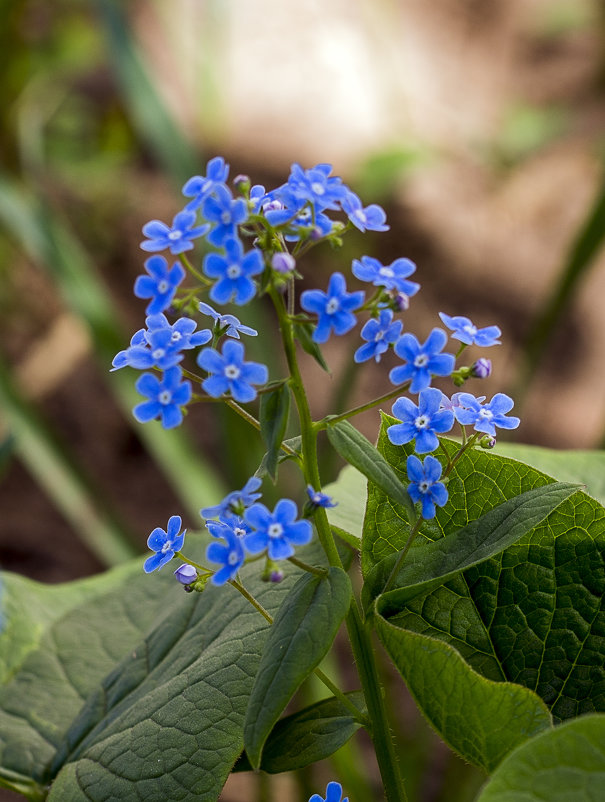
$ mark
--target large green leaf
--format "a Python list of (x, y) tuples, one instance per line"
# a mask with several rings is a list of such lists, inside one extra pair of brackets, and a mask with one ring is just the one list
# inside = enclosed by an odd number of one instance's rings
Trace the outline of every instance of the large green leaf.
[(343, 468), (336, 481), (324, 487), (323, 491), (334, 499), (337, 506), (327, 509), (328, 520), (333, 531), (356, 549), (361, 549), (362, 526), (367, 496), (367, 478), (354, 467), (349, 465)]
[(538, 735), (513, 751), (502, 763), (488, 782), (478, 798), (478, 802), (599, 802), (605, 797), (605, 715), (594, 714), (581, 717)]
[[(605, 542), (605, 510), (597, 501), (580, 491), (562, 502), (544, 521), (499, 555), (468, 569), (445, 584), (402, 605), (398, 612), (390, 611), (390, 622), (395, 626), (446, 641), (461, 654), (467, 664), (488, 679), (518, 683), (536, 692), (547, 704), (556, 720), (605, 709), (605, 678), (602, 671), (605, 647), (602, 601), (605, 584), (603, 553)], [(451, 535), (490, 510), (521, 493), (549, 484), (554, 480), (535, 469), (492, 452), (476, 450), (463, 456), (450, 474), (448, 505), (438, 510), (434, 520), (423, 523), (418, 547), (412, 553), (417, 559), (421, 544)], [(379, 560), (401, 549), (409, 532), (405, 508), (399, 507), (379, 488), (370, 483), (363, 541), (363, 565), (366, 575)], [(411, 447), (394, 447), (386, 436), (386, 427), (395, 419), (385, 418), (377, 446), (400, 477), (404, 480), (406, 459)], [(450, 454), (458, 449), (458, 444), (446, 441), (445, 445)]]
[[(266, 741), (263, 749), (260, 769), (268, 773), (279, 773), (299, 769), (324, 759), (344, 745), (362, 725), (351, 713), (350, 709), (335, 697), (330, 697), (307, 707), (278, 721)], [(345, 695), (363, 712), (364, 699), (362, 692), (352, 692)], [(243, 753), (233, 771), (247, 771), (253, 769), (245, 753)]]
[(327, 575), (321, 576), (309, 574), (303, 575), (283, 603), (271, 629), (253, 687), (246, 715), (244, 735), (245, 747), (249, 760), (255, 768), (259, 767), (264, 743), (283, 710), (305, 678), (311, 673), (328, 651), (349, 608), (352, 592), (349, 578), (341, 568), (332, 567)]
[[(242, 750), (244, 715), (268, 629), (266, 621), (233, 587), (209, 588), (202, 594), (184, 594), (167, 570), (153, 576), (142, 575), (140, 562), (128, 572), (124, 567), (108, 575), (106, 592), (90, 596), (57, 617), (33, 643), (0, 692), (0, 775), (9, 787), (22, 788), (29, 777), (38, 784), (27, 791), (32, 799), (41, 798), (45, 785), (52, 783), (49, 798), (53, 802), (94, 802), (107, 799), (184, 800), (216, 800), (229, 771)], [(242, 570), (243, 582), (273, 615), (301, 573), (296, 569), (278, 586), (259, 580), (257, 565)], [(316, 553), (306, 556), (318, 563)], [(7, 593), (13, 593), (9, 579)]]
[(491, 772), (511, 750), (542, 730), (551, 726), (551, 718), (547, 708), (536, 694), (524, 687), (511, 683), (490, 681), (468, 667), (456, 650), (442, 641), (397, 627), (378, 614), (373, 619), (382, 642), (427, 718), (449, 745), (466, 759), (481, 767), (487, 772)]
[(413, 598), (456, 576), (460, 572), (480, 563), (504, 550), (545, 520), (562, 502), (578, 491), (579, 485), (559, 482), (530, 490), (504, 502), (455, 532), (431, 542), (419, 542), (417, 548), (408, 553), (407, 558), (393, 577), (400, 555), (392, 554), (380, 561), (366, 578), (363, 590), (366, 605), (385, 588), (381, 598), (383, 610), (386, 601), (397, 610)]

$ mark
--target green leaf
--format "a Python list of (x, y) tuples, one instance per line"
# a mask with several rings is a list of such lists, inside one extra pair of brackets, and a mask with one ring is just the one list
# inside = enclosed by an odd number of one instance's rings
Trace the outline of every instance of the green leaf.
[(334, 449), (348, 462), (380, 488), (389, 498), (401, 505), (406, 509), (411, 519), (415, 518), (414, 509), (406, 489), (393, 469), (375, 447), (351, 424), (347, 421), (342, 421), (327, 427), (327, 435)]
[[(267, 622), (233, 587), (209, 588), (202, 594), (183, 594), (169, 570), (154, 576), (143, 575), (139, 560), (137, 564), (118, 568), (105, 576), (105, 593), (90, 594), (79, 604), (64, 603), (66, 611), (55, 618), (13, 668), (0, 692), (0, 780), (10, 788), (31, 778), (40, 786), (52, 784), (48, 800), (52, 802), (103, 802), (108, 799), (179, 799), (183, 802), (216, 801), (230, 769), (242, 750), (244, 716), (268, 630)], [(274, 614), (301, 573), (296, 569), (278, 586), (260, 581), (257, 566), (252, 565), (242, 570), (243, 582), (265, 608)], [(301, 550), (301, 558), (321, 563), (316, 544)], [(13, 594), (12, 579), (8, 578), (6, 594)], [(0, 641), (3, 655), (7, 641)], [(71, 586), (62, 588), (70, 597)]]
[(267, 448), (267, 452), (264, 458), (265, 469), (275, 483), (277, 472), (278, 459), (281, 444), (287, 425), (290, 406), (290, 391), (287, 384), (282, 384), (269, 392), (261, 395), (260, 406), (260, 427), (261, 435)]
[(381, 640), (426, 717), (453, 750), (490, 773), (511, 750), (542, 730), (551, 726), (551, 718), (547, 708), (537, 695), (524, 687), (510, 683), (490, 681), (471, 669), (453, 647), (437, 639), (402, 629), (390, 623), (378, 614), (373, 620)]
[(603, 504), (605, 503), (605, 452), (594, 450), (556, 450), (535, 446), (513, 443), (499, 443), (497, 447), (497, 454), (515, 459), (530, 465), (538, 470), (563, 481), (580, 483), (586, 485), (586, 492)]
[(336, 481), (324, 487), (323, 491), (334, 499), (338, 506), (326, 509), (329, 522), (333, 532), (355, 548), (360, 550), (361, 546), (362, 527), (367, 495), (367, 478), (353, 466), (349, 465), (343, 468)]
[(297, 689), (327, 653), (349, 608), (352, 592), (349, 578), (340, 568), (332, 567), (326, 576), (307, 574), (302, 576), (282, 605), (272, 627), (263, 653), (246, 714), (244, 733), (245, 748), (250, 762), (255, 768), (259, 767), (264, 744), (277, 720)]
[(314, 327), (310, 323), (294, 322), (293, 326), (295, 339), (299, 342), (304, 351), (308, 354), (313, 357), (323, 370), (330, 373), (330, 369), (324, 359), (320, 347), (312, 340), (312, 331)]
[[(330, 756), (345, 744), (361, 726), (360, 722), (352, 716), (350, 711), (338, 698), (330, 697), (307, 707), (300, 711), (279, 720), (272, 730), (263, 749), (260, 769), (268, 773), (278, 773), (295, 770), (313, 764)], [(363, 712), (364, 699), (362, 692), (352, 692), (345, 695)], [(234, 771), (248, 771), (253, 768), (244, 752), (235, 766)]]
[[(603, 596), (604, 589), (605, 510), (595, 499), (578, 491), (558, 505), (548, 517), (499, 554), (465, 570), (441, 586), (413, 598), (395, 610), (393, 604), (385, 613), (392, 625), (442, 640), (457, 650), (470, 667), (488, 679), (518, 683), (537, 693), (549, 707), (555, 721), (605, 709), (605, 678), (601, 669), (605, 655)], [(553, 483), (550, 477), (522, 463), (479, 449), (464, 454), (450, 474), (448, 505), (438, 509), (434, 520), (423, 522), (415, 555), (423, 544), (451, 536), (492, 509), (524, 492)], [(379, 560), (402, 549), (409, 532), (406, 510), (389, 499), (381, 489), (370, 483), (362, 546), (362, 565), (366, 577)], [(385, 429), (395, 420), (385, 416), (377, 446), (402, 480), (411, 446), (395, 447), (388, 440)], [(459, 444), (445, 440), (444, 445), (449, 454), (457, 452)]]
[(540, 734), (517, 748), (501, 764), (481, 792), (477, 802), (598, 802), (603, 799), (605, 784), (605, 716), (595, 714), (582, 717)]
[[(494, 508), (456, 532), (432, 542), (419, 542), (417, 548), (412, 548), (394, 580), (390, 584), (391, 590), (383, 594), (381, 601), (399, 609), (409, 600), (452, 578), (457, 574), (499, 553), (533, 529), (545, 519), (564, 501), (579, 490), (579, 485), (564, 483), (553, 483), (518, 495)], [(364, 601), (366, 605), (381, 592), (391, 575), (399, 555), (393, 554), (378, 563), (368, 576), (364, 585)]]
[[(289, 459), (295, 459), (300, 455), (301, 449), (301, 444), (302, 440), (300, 436), (296, 436), (283, 441), (284, 445), (289, 446), (292, 450), (296, 452), (296, 456), (281, 450), (278, 453), (278, 463), (281, 463)], [(265, 453), (258, 468), (255, 472), (255, 476), (262, 478), (267, 474), (267, 463), (268, 453)]]

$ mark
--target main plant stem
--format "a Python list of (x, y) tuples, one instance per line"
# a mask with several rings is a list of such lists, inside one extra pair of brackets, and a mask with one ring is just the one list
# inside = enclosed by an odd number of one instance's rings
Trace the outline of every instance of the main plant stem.
[[(369, 629), (363, 622), (355, 598), (350, 607), (345, 620), (371, 724), (369, 729), (388, 802), (407, 802), (407, 797), (401, 776), (394, 743), (389, 725)], [(282, 298), (272, 287), (269, 292), (277, 312), (284, 349), (290, 373), (290, 386), (297, 406), (301, 432), (304, 480), (318, 490), (322, 489), (318, 465), (317, 436), (320, 427), (313, 423), (304, 386), (298, 365), (292, 327)], [(329, 523), (325, 509), (320, 507), (316, 510), (315, 522), (319, 538), (331, 566), (343, 567)]]

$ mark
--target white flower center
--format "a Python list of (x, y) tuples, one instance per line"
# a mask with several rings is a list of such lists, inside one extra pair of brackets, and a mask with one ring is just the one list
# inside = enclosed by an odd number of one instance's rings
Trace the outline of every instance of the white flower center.
[(177, 331), (173, 331), (171, 335), (171, 342), (174, 343), (179, 341), (182, 337), (181, 333)]
[(429, 360), (427, 354), (419, 354), (414, 360), (414, 366), (418, 368), (422, 368), (426, 366)]
[(269, 526), (267, 531), (270, 538), (278, 538), (282, 536), (283, 532), (283, 528), (281, 524), (277, 523), (274, 523)]
[(488, 409), (486, 409), (482, 408), (479, 412), (479, 417), (483, 419), (484, 420), (490, 421), (493, 417), (493, 413)]
[(172, 541), (168, 540), (163, 546), (160, 553), (164, 554), (170, 550), (172, 550)]
[(418, 488), (420, 493), (425, 494), (428, 492), (431, 486), (431, 483), (426, 480), (422, 481), (418, 483)]
[(240, 368), (237, 365), (231, 364), (225, 367), (224, 372), (225, 377), (231, 380), (235, 380), (239, 377), (241, 372)]
[(158, 398), (159, 403), (163, 405), (167, 405), (171, 403), (172, 399), (172, 395), (170, 391), (164, 390), (159, 393)]
[(231, 221), (231, 216), (230, 212), (226, 211), (225, 211), (221, 214), (220, 219), (222, 224), (226, 225), (230, 223)]
[(374, 339), (377, 342), (381, 341), (384, 337), (385, 336), (385, 332), (381, 330), (376, 334), (376, 335)]
[(152, 358), (153, 356), (154, 360), (158, 360), (162, 358), (165, 354), (165, 349), (160, 348), (156, 348), (152, 353)]
[(473, 325), (472, 324), (468, 324), (463, 326), (463, 331), (471, 336), (475, 336), (477, 332), (477, 328)]
[(183, 234), (183, 232), (179, 230), (172, 230), (174, 231), (170, 231), (168, 235), (168, 239), (175, 241), (181, 238)]
[(232, 566), (236, 565), (239, 561), (237, 553), (235, 551), (231, 551), (229, 554), (228, 559), (228, 564)]
[(393, 278), (395, 274), (393, 270), (390, 267), (384, 266), (380, 268), (379, 273), (380, 276), (388, 278)]
[(339, 299), (335, 298), (331, 298), (328, 302), (326, 306), (326, 310), (325, 310), (327, 314), (333, 314), (337, 312), (340, 308), (340, 303)]
[(233, 280), (239, 278), (241, 274), (241, 269), (240, 265), (236, 264), (232, 264), (227, 267), (226, 273), (229, 278)]
[(314, 194), (318, 195), (322, 195), (325, 193), (325, 189), (323, 185), (321, 183), (317, 182), (313, 182), (311, 185), (311, 189)]
[(234, 531), (235, 533), (238, 537), (242, 537), (246, 534), (246, 530), (240, 527), (234, 527)]
[(414, 423), (415, 427), (419, 430), (422, 429), (427, 428), (430, 422), (430, 418), (426, 415), (422, 415), (415, 418)]
[(163, 294), (169, 291), (170, 287), (170, 283), (166, 280), (160, 280), (162, 281), (158, 282), (157, 288), (159, 293)]
[(356, 210), (354, 214), (355, 218), (363, 224), (367, 223), (367, 217), (364, 211), (360, 209), (361, 210)]

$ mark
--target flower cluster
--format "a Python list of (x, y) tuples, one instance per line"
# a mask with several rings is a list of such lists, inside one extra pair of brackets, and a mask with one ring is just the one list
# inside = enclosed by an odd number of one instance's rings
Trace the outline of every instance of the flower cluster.
[[(353, 358), (358, 365), (373, 360), (377, 363), (391, 350), (397, 363), (388, 372), (390, 383), (418, 399), (400, 395), (391, 408), (397, 421), (386, 430), (393, 445), (413, 444), (416, 454), (407, 459), (408, 491), (423, 518), (432, 518), (447, 499), (447, 470), (434, 455), (442, 436), (458, 424), (475, 429), (469, 444), (489, 447), (495, 443), (496, 428), (513, 429), (520, 421), (509, 414), (514, 402), (501, 392), (490, 400), (460, 391), (447, 398), (432, 382), (449, 377), (458, 388), (471, 378), (486, 379), (491, 373), (491, 361), (483, 357), (457, 368), (457, 360), (468, 347), (491, 347), (500, 343), (498, 326), (477, 327), (469, 318), (439, 313), (446, 330), (435, 326), (423, 341), (404, 329), (399, 314), (406, 311), (421, 285), (413, 280), (417, 265), (403, 256), (386, 265), (368, 254), (352, 261), (352, 277), (373, 289), (370, 298), (363, 289), (348, 289), (345, 274), (335, 271), (328, 280), (327, 289), (307, 289), (299, 295), (300, 312), (296, 313), (295, 286), (301, 256), (322, 240), (337, 245), (348, 230), (383, 232), (388, 230), (385, 211), (376, 204), (366, 205), (325, 163), (306, 169), (295, 163), (285, 184), (270, 190), (238, 175), (229, 186), (229, 166), (221, 156), (209, 160), (205, 174), (192, 177), (183, 188), (186, 204), (169, 225), (155, 219), (143, 227), (142, 249), (153, 254), (145, 263), (146, 273), (135, 280), (135, 296), (148, 300), (146, 326), (134, 334), (129, 346), (115, 355), (112, 370), (128, 367), (146, 371), (135, 385), (146, 399), (135, 407), (134, 416), (143, 423), (158, 418), (166, 429), (182, 422), (184, 406), (198, 399), (230, 399), (243, 405), (254, 401), (259, 393), (271, 391), (267, 366), (247, 359), (241, 336), (257, 336), (257, 332), (233, 315), (215, 310), (208, 302), (244, 306), (263, 293), (270, 293), (273, 302), (287, 292), (280, 325), (290, 325), (306, 351), (321, 346), (332, 336), (344, 336), (356, 326), (359, 314), (367, 314)], [(202, 511), (214, 540), (209, 547), (206, 559), (221, 566), (211, 580), (217, 585), (233, 579), (248, 555), (266, 554), (269, 562), (292, 556), (295, 547), (311, 539), (311, 526), (306, 517), (332, 502), (312, 486), (300, 522), (295, 502), (282, 498), (272, 512), (258, 500), (256, 480), (251, 480), (242, 491), (228, 496), (221, 506)], [(189, 259), (197, 241), (205, 240), (206, 253), (195, 265)], [(201, 375), (182, 367), (190, 351)], [(192, 317), (196, 312), (212, 320), (211, 326), (203, 329)], [(183, 583), (193, 575), (184, 567), (177, 576)], [(456, 341), (455, 353), (448, 353), (448, 344)], [(188, 274), (194, 286), (185, 286)]]

